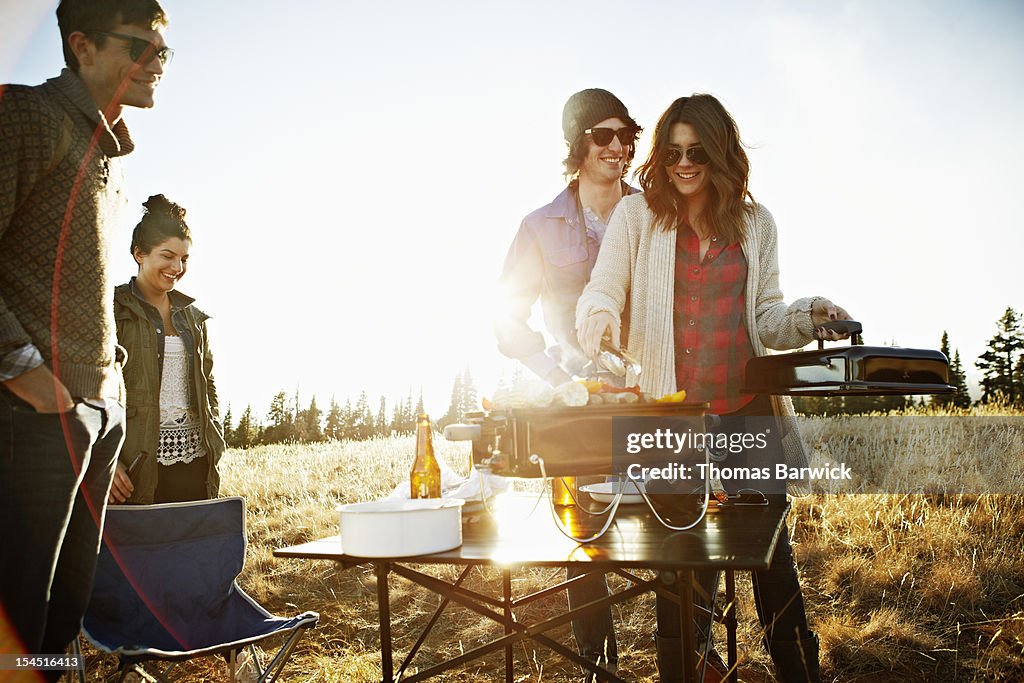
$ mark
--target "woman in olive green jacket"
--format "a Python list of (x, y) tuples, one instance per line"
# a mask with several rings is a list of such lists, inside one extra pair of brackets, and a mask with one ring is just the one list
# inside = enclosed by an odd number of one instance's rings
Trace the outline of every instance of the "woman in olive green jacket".
[(185, 210), (157, 194), (144, 203), (147, 211), (133, 233), (131, 252), (139, 267), (138, 275), (115, 289), (114, 302), (118, 341), (129, 352), (125, 369), (127, 430), (110, 494), (110, 502), (143, 504), (215, 498), (219, 487), (218, 462), (225, 447), (214, 380), (206, 323), (208, 316), (193, 305), (193, 299), (174, 289), (186, 271), (191, 234), (184, 220)]

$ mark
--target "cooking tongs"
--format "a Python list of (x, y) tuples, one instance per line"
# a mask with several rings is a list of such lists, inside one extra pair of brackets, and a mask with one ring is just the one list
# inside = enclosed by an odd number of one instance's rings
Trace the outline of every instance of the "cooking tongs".
[(610, 376), (615, 379), (615, 383), (627, 387), (635, 386), (638, 382), (642, 369), (638, 360), (624, 347), (616, 349), (608, 340), (604, 339), (597, 357), (586, 364), (582, 371), (583, 376), (602, 379)]

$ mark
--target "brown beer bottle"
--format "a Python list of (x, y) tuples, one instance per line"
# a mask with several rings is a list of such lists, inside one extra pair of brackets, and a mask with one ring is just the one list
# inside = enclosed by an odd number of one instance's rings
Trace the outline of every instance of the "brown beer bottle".
[(426, 414), (420, 414), (417, 421), (416, 456), (410, 474), (411, 498), (441, 498), (441, 474), (439, 465), (433, 450), (430, 419)]

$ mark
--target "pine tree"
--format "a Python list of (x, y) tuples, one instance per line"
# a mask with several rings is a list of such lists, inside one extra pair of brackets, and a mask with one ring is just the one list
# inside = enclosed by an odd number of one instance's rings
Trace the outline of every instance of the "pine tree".
[(448, 409), (445, 415), (438, 420), (438, 427), (442, 429), (445, 426), (459, 422), (461, 418), (462, 410), (462, 401), (464, 392), (463, 385), (463, 377), (462, 373), (457, 372), (454, 380)]
[(464, 418), (467, 413), (474, 412), (480, 410), (477, 391), (474, 385), (472, 377), (468, 367), (465, 369), (462, 383), (463, 387), (463, 392), (461, 410), (460, 421)]
[[(940, 345), (940, 350), (950, 362), (950, 384), (954, 384), (953, 380), (952, 357), (950, 352), (948, 332), (944, 330), (942, 334)], [(953, 404), (956, 395), (942, 394), (937, 394), (932, 396), (930, 402), (932, 406), (943, 407)]]
[(989, 340), (987, 349), (974, 364), (983, 372), (982, 384), (983, 388), (982, 403), (987, 403), (1003, 399), (1012, 403), (1020, 401), (1024, 395), (1024, 387), (1014, 379), (1014, 371), (1024, 350), (1024, 330), (1022, 330), (1020, 316), (1012, 307), (1008, 307), (997, 323), (997, 333)]
[(1018, 356), (1013, 373), (1013, 381), (1016, 388), (1016, 393), (1019, 403), (1024, 403), (1024, 354)]
[(402, 400), (396, 401), (390, 424), (390, 429), (393, 434), (397, 434), (402, 432), (402, 428), (404, 416), (404, 405)]
[(333, 394), (331, 400), (325, 423), (324, 434), (325, 438), (333, 440), (339, 440), (343, 438), (343, 428), (342, 411)]
[(245, 449), (255, 444), (258, 440), (260, 435), (258, 426), (253, 418), (251, 405), (248, 405), (239, 420), (238, 426), (233, 431), (233, 442), (228, 445), (235, 447)]
[(318, 407), (316, 403), (315, 394), (311, 400), (310, 406), (305, 410), (300, 412), (297, 421), (297, 435), (299, 439), (304, 442), (319, 442), (323, 440), (324, 436), (320, 424), (322, 412)]
[(354, 426), (354, 434), (353, 438), (357, 440), (367, 440), (373, 433), (373, 417), (370, 409), (368, 405), (368, 401), (365, 390), (360, 392), (353, 414)]
[(418, 416), (425, 413), (422, 388), (421, 386), (419, 397), (415, 409), (414, 413), (412, 415), (412, 423), (410, 431), (412, 431), (412, 427), (415, 427), (415, 422)]
[(342, 411), (342, 440), (353, 440), (357, 438), (356, 433), (356, 425), (355, 412), (352, 408), (350, 399), (346, 398), (346, 403)]
[(956, 392), (952, 397), (952, 405), (962, 408), (968, 408), (972, 405), (967, 383), (966, 375), (962, 365), (959, 350), (955, 350), (954, 357), (950, 370), (951, 379), (950, 383), (955, 387)]
[(233, 418), (231, 405), (229, 404), (222, 423), (224, 440), (230, 446), (233, 441)]
[(268, 416), (269, 423), (264, 431), (261, 439), (262, 443), (280, 443), (293, 441), (296, 439), (294, 419), (287, 394), (283, 391), (279, 391), (272, 400)]
[(383, 395), (380, 398), (378, 413), (375, 422), (374, 436), (383, 437), (388, 436), (390, 432), (389, 423), (387, 419), (386, 406), (386, 401)]
[(411, 386), (404, 406), (402, 433), (411, 434), (415, 433), (417, 415), (414, 411), (413, 396)]

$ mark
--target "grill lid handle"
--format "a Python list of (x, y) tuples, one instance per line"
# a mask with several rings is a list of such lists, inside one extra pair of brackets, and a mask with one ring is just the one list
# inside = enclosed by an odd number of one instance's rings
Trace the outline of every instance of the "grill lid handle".
[[(861, 337), (862, 331), (862, 323), (852, 320), (832, 320), (822, 325), (828, 331), (833, 331), (841, 334), (844, 333), (849, 334), (851, 339), (851, 345), (863, 345)], [(818, 346), (819, 350), (824, 348), (824, 340), (818, 339)]]

